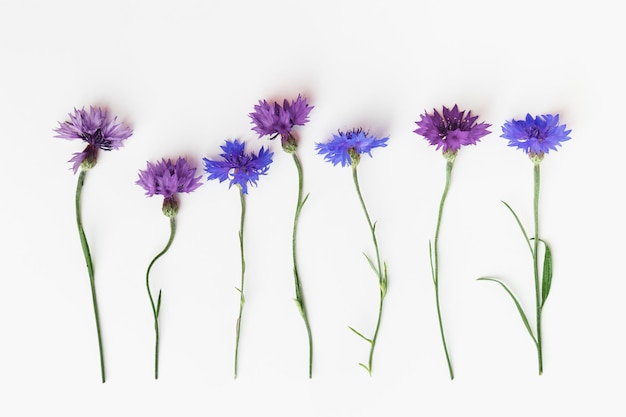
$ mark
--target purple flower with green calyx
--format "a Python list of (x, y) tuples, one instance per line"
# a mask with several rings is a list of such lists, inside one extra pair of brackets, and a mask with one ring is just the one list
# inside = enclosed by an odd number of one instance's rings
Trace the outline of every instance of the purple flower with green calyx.
[(549, 114), (533, 117), (527, 113), (525, 120), (516, 120), (506, 121), (502, 128), (503, 133), (500, 137), (510, 140), (508, 146), (512, 146), (524, 150), (534, 162), (539, 163), (543, 158), (543, 156), (551, 150), (557, 151), (557, 146), (561, 146), (561, 143), (570, 139), (569, 134), (572, 130), (566, 130), (566, 125), (559, 125), (559, 115), (553, 115)]
[(132, 129), (122, 123), (116, 123), (117, 117), (110, 118), (107, 110), (97, 107), (90, 106), (90, 111), (74, 109), (74, 114), (69, 114), (70, 121), (59, 122), (59, 127), (53, 130), (58, 134), (54, 137), (72, 140), (79, 139), (89, 144), (82, 152), (74, 153), (74, 156), (67, 162), (73, 162), (73, 170), (75, 174), (80, 166), (85, 169), (91, 169), (97, 163), (97, 153), (99, 149), (107, 151), (119, 149), (123, 145), (123, 141), (132, 135)]
[(185, 158), (180, 157), (174, 162), (163, 159), (153, 164), (147, 161), (147, 169), (139, 171), (139, 178), (135, 183), (139, 185), (146, 191), (146, 196), (161, 195), (164, 197), (163, 210), (164, 214), (169, 217), (175, 217), (178, 207), (175, 197), (176, 193), (189, 193), (198, 188), (201, 184), (200, 180), (201, 176), (195, 177), (196, 169), (191, 167)]
[(437, 150), (441, 148), (443, 155), (447, 162), (446, 167), (446, 178), (444, 190), (440, 202), (434, 241), (429, 243), (429, 253), (432, 279), (435, 287), (435, 294), (438, 320), (442, 342), (450, 378), (454, 380), (454, 373), (447, 346), (440, 307), (439, 292), (439, 264), (438, 247), (439, 233), (442, 217), (443, 209), (450, 185), (452, 171), (456, 157), (461, 146), (476, 144), (480, 139), (491, 132), (487, 129), (492, 125), (485, 123), (476, 123), (478, 116), (473, 116), (471, 112), (459, 111), (457, 104), (450, 110), (444, 106), (441, 114), (434, 110), (433, 114), (424, 113), (416, 123), (418, 127), (414, 132), (424, 137), (431, 145), (435, 146)]
[(160, 313), (162, 293), (160, 289), (156, 303), (151, 290), (149, 280), (151, 268), (157, 260), (168, 251), (173, 241), (176, 230), (176, 216), (179, 208), (176, 199), (177, 193), (189, 193), (197, 189), (200, 185), (201, 176), (195, 176), (196, 168), (192, 168), (184, 157), (179, 157), (175, 162), (163, 159), (154, 164), (147, 162), (146, 170), (139, 170), (139, 179), (135, 182), (144, 189), (147, 196), (162, 195), (164, 199), (162, 211), (170, 220), (170, 237), (164, 249), (154, 257), (147, 268), (146, 277), (146, 285), (151, 305), (154, 323), (155, 337), (155, 350), (154, 377), (158, 380), (159, 368), (159, 325), (158, 318)]
[(306, 99), (299, 95), (297, 99), (290, 102), (285, 99), (282, 106), (278, 102), (270, 103), (265, 100), (259, 101), (259, 104), (254, 106), (254, 111), (248, 115), (252, 119), (253, 129), (260, 137), (269, 136), (271, 140), (281, 136), (281, 145), (284, 151), (292, 155), (298, 174), (298, 195), (293, 225), (292, 242), (292, 253), (295, 293), (295, 301), (299, 312), (304, 321), (309, 343), (309, 378), (312, 378), (313, 354), (313, 347), (312, 336), (306, 309), (297, 263), (296, 249), (297, 235), (297, 227), (302, 208), (308, 197), (303, 195), (303, 172), (301, 163), (297, 153), (297, 142), (292, 130), (296, 126), (304, 126), (309, 120), (309, 114), (313, 107), (308, 104)]
[(297, 99), (289, 102), (285, 99), (282, 106), (278, 102), (270, 103), (265, 100), (259, 101), (259, 104), (254, 106), (254, 112), (249, 114), (254, 126), (252, 130), (256, 132), (260, 137), (267, 136), (271, 136), (270, 141), (280, 135), (283, 149), (290, 153), (295, 152), (297, 145), (292, 133), (293, 127), (297, 125), (302, 126), (306, 124), (309, 120), (308, 116), (313, 107), (308, 105), (306, 98), (299, 95)]
[(371, 157), (371, 150), (378, 147), (386, 147), (389, 137), (379, 139), (359, 128), (351, 130), (346, 132), (338, 131), (329, 142), (316, 144), (316, 149), (320, 155), (324, 155), (325, 160), (336, 165), (339, 163), (344, 167), (349, 165), (358, 164), (360, 160), (360, 155), (365, 153)]
[(105, 373), (105, 366), (96, 290), (94, 269), (89, 245), (82, 225), (81, 206), (81, 196), (87, 171), (95, 166), (97, 162), (97, 154), (99, 149), (106, 150), (118, 149), (123, 145), (123, 141), (132, 135), (132, 129), (121, 123), (116, 123), (117, 117), (110, 117), (107, 111), (93, 106), (87, 111), (74, 109), (74, 114), (69, 113), (69, 121), (59, 122), (59, 127), (52, 129), (58, 134), (54, 137), (71, 140), (80, 139), (87, 143), (87, 147), (82, 152), (74, 153), (72, 158), (68, 162), (74, 163), (72, 168), (75, 174), (82, 167), (78, 178), (75, 201), (76, 217), (80, 240), (89, 275), (93, 307), (95, 318), (98, 341), (101, 377), (102, 383), (106, 382)]
[(247, 194), (247, 184), (256, 185), (260, 175), (265, 175), (269, 169), (269, 166), (272, 162), (273, 153), (264, 147), (260, 148), (258, 155), (253, 152), (247, 154), (244, 152), (245, 142), (240, 142), (236, 139), (232, 141), (225, 140), (225, 145), (220, 146), (224, 153), (220, 154), (221, 160), (210, 160), (204, 157), (205, 170), (209, 175), (207, 180), (217, 179), (221, 182), (230, 179), (229, 187), (235, 184), (239, 186), (244, 194)]
[(247, 184), (256, 185), (260, 175), (266, 175), (272, 160), (273, 152), (269, 152), (268, 148), (261, 147), (258, 155), (253, 152), (249, 153), (244, 153), (245, 142), (239, 142), (236, 138), (233, 142), (226, 139), (225, 144), (221, 146), (223, 153), (219, 156), (223, 159), (215, 160), (203, 159), (205, 166), (205, 171), (209, 174), (208, 180), (217, 179), (221, 182), (230, 179), (229, 189), (235, 183), (239, 189), (241, 208), (241, 214), (239, 235), (241, 258), (241, 270), (240, 287), (236, 288), (240, 296), (239, 314), (236, 324), (236, 334), (234, 368), (234, 377), (237, 378), (238, 368), (238, 358), (240, 334), (245, 300), (244, 294), (245, 272), (244, 241), (244, 225), (246, 209)]
[(372, 222), (361, 192), (357, 171), (362, 153), (366, 153), (371, 156), (371, 150), (378, 147), (386, 147), (389, 137), (379, 139), (359, 128), (344, 132), (338, 131), (331, 140), (325, 143), (316, 143), (317, 154), (324, 155), (325, 160), (335, 166), (340, 163), (344, 166), (351, 166), (354, 185), (371, 234), (376, 256), (375, 261), (363, 252), (370, 266), (377, 276), (379, 291), (379, 305), (378, 318), (373, 337), (369, 338), (350, 326), (351, 331), (368, 342), (370, 347), (368, 363), (358, 363), (372, 376), (373, 357), (382, 318), (383, 303), (386, 296), (388, 279), (387, 266), (381, 259), (376, 233), (376, 222)]
[[(548, 114), (534, 117), (527, 113), (526, 119), (507, 121), (502, 127), (502, 137), (509, 140), (509, 145), (525, 151), (533, 163), (534, 187), (533, 200), (534, 233), (530, 238), (519, 217), (510, 205), (503, 201), (503, 203), (514, 218), (522, 233), (526, 244), (532, 255), (535, 296), (535, 330), (531, 329), (525, 309), (503, 280), (492, 277), (483, 277), (478, 280), (495, 282), (501, 286), (512, 300), (532, 341), (537, 353), (539, 375), (543, 374), (542, 321), (543, 308), (550, 292), (552, 279), (552, 251), (546, 240), (540, 237), (539, 227), (540, 166), (545, 154), (552, 150), (556, 150), (561, 143), (570, 139), (571, 130), (566, 130), (566, 125), (559, 125), (559, 116)], [(539, 260), (543, 254), (543, 261)]]
[(429, 143), (438, 149), (442, 148), (445, 158), (454, 158), (461, 146), (476, 144), (480, 139), (491, 132), (486, 129), (492, 125), (484, 123), (475, 123), (479, 116), (472, 116), (471, 111), (467, 112), (458, 110), (456, 103), (451, 110), (444, 106), (442, 112), (443, 116), (435, 110), (433, 114), (424, 113), (416, 123), (419, 127), (414, 132), (426, 138)]

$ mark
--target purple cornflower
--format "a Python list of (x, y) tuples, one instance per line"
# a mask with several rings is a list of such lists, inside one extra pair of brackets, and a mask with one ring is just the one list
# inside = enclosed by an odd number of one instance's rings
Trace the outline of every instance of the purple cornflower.
[(295, 151), (295, 141), (291, 135), (291, 131), (294, 126), (298, 125), (302, 126), (309, 121), (308, 115), (314, 106), (308, 105), (307, 100), (298, 94), (298, 98), (290, 103), (285, 99), (282, 106), (276, 102), (271, 104), (265, 100), (259, 101), (259, 104), (254, 106), (254, 112), (249, 114), (254, 126), (252, 129), (261, 137), (268, 135), (273, 139), (280, 135), (283, 147), (287, 150), (286, 145), (291, 145)]
[(179, 157), (174, 164), (170, 159), (167, 160), (163, 159), (155, 164), (148, 162), (146, 170), (139, 170), (139, 179), (135, 182), (146, 190), (146, 195), (150, 197), (156, 194), (164, 196), (163, 210), (164, 214), (170, 218), (176, 215), (178, 206), (175, 200), (175, 194), (181, 192), (190, 193), (199, 187), (201, 176), (194, 177), (196, 169), (189, 166), (188, 162), (185, 158)]
[(508, 146), (513, 146), (523, 150), (532, 158), (537, 157), (541, 159), (543, 155), (551, 150), (557, 151), (557, 146), (561, 146), (561, 143), (570, 139), (569, 134), (572, 130), (566, 130), (566, 125), (559, 125), (559, 115), (553, 115), (549, 114), (538, 116), (534, 118), (528, 113), (525, 120), (518, 120), (506, 121), (502, 128), (503, 134), (500, 136), (509, 140)]
[(262, 147), (257, 155), (253, 152), (248, 154), (244, 153), (245, 142), (240, 142), (236, 139), (233, 141), (226, 140), (224, 145), (220, 147), (224, 153), (220, 154), (223, 160), (211, 160), (203, 158), (205, 166), (205, 172), (209, 173), (208, 180), (217, 179), (221, 182), (230, 179), (229, 189), (233, 184), (239, 185), (243, 193), (247, 195), (247, 184), (249, 183), (256, 186), (259, 176), (266, 174), (272, 161), (273, 152), (269, 152), (268, 148)]
[(435, 109), (432, 115), (425, 113), (420, 115), (421, 119), (415, 123), (419, 126), (414, 132), (425, 137), (431, 145), (435, 145), (437, 150), (443, 147), (443, 152), (447, 154), (454, 154), (459, 150), (461, 146), (475, 144), (484, 136), (491, 132), (486, 129), (492, 125), (485, 123), (476, 124), (477, 116), (472, 116), (470, 110), (465, 116), (465, 111), (459, 112), (457, 104), (451, 110), (443, 106), (443, 118)]
[(96, 164), (97, 158), (97, 153), (99, 149), (107, 151), (118, 149), (123, 145), (123, 141), (132, 135), (133, 131), (129, 127), (122, 123), (116, 123), (117, 117), (110, 118), (107, 110), (99, 107), (90, 106), (89, 111), (82, 109), (78, 110), (74, 108), (74, 114), (69, 114), (70, 121), (59, 122), (59, 127), (53, 130), (58, 134), (54, 137), (71, 140), (80, 139), (89, 143), (83, 152), (74, 153), (72, 158), (67, 162), (73, 162), (73, 170), (75, 174), (80, 166), (86, 169), (92, 168)]
[(340, 162), (342, 166), (355, 165), (359, 163), (361, 154), (366, 153), (371, 157), (371, 150), (378, 147), (386, 147), (389, 137), (379, 139), (359, 128), (344, 132), (338, 131), (338, 134), (333, 134), (333, 139), (326, 143), (317, 143), (316, 147), (318, 154), (323, 155), (325, 160), (336, 165)]

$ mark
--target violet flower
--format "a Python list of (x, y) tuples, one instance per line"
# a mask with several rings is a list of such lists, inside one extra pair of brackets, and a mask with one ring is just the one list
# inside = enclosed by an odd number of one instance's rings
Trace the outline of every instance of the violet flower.
[(239, 189), (241, 208), (241, 214), (239, 235), (241, 263), (241, 280), (240, 287), (236, 288), (240, 295), (239, 313), (236, 325), (235, 355), (234, 362), (234, 377), (237, 378), (239, 343), (243, 309), (245, 302), (244, 290), (245, 276), (244, 235), (244, 220), (245, 222), (247, 185), (251, 184), (256, 186), (260, 175), (266, 175), (272, 160), (273, 152), (269, 152), (268, 148), (261, 147), (258, 155), (252, 152), (248, 154), (244, 152), (245, 142), (240, 142), (235, 138), (235, 142), (227, 140), (221, 148), (223, 152), (218, 160), (210, 160), (204, 157), (205, 171), (209, 173), (208, 180), (217, 179), (221, 182), (230, 179), (229, 189), (235, 183)]
[(369, 343), (370, 348), (368, 364), (359, 363), (371, 376), (374, 351), (381, 323), (383, 304), (387, 291), (388, 276), (386, 263), (382, 263), (375, 231), (377, 222), (372, 222), (363, 198), (358, 180), (357, 169), (362, 154), (366, 153), (371, 156), (371, 150), (378, 147), (386, 147), (389, 137), (379, 139), (359, 128), (344, 132), (339, 131), (338, 134), (333, 134), (333, 138), (328, 143), (316, 143), (317, 154), (324, 155), (325, 160), (336, 166), (339, 162), (344, 167), (350, 165), (357, 194), (366, 218), (371, 234), (376, 255), (376, 264), (367, 254), (363, 253), (378, 279), (380, 299), (377, 324), (372, 339), (368, 338), (349, 325), (349, 329)]
[(74, 109), (74, 114), (69, 114), (70, 121), (59, 122), (59, 127), (53, 130), (59, 134), (54, 137), (72, 140), (79, 139), (89, 144), (82, 152), (74, 153), (74, 156), (67, 162), (73, 162), (73, 170), (75, 174), (80, 166), (85, 169), (93, 168), (97, 161), (97, 154), (99, 149), (107, 151), (119, 149), (123, 145), (123, 141), (132, 135), (132, 130), (123, 123), (116, 123), (117, 117), (110, 118), (107, 110), (99, 107), (90, 106), (90, 111)]
[(276, 102), (271, 104), (265, 100), (259, 101), (259, 104), (254, 106), (254, 112), (249, 114), (254, 125), (253, 129), (260, 137), (267, 136), (271, 136), (270, 140), (280, 136), (282, 145), (287, 152), (292, 153), (296, 150), (297, 144), (292, 134), (293, 127), (297, 125), (302, 126), (306, 124), (309, 120), (308, 116), (313, 107), (308, 105), (306, 98), (299, 95), (297, 99), (289, 102), (285, 99), (282, 106)]
[(102, 383), (106, 381), (103, 349), (95, 282), (94, 268), (90, 250), (82, 223), (81, 208), (81, 196), (87, 171), (96, 165), (98, 149), (107, 150), (118, 149), (123, 145), (123, 141), (132, 135), (132, 130), (123, 123), (116, 123), (117, 117), (110, 118), (107, 110), (92, 106), (88, 111), (74, 109), (74, 114), (69, 113), (69, 121), (59, 122), (59, 128), (52, 129), (58, 134), (54, 137), (71, 140), (80, 139), (88, 143), (83, 152), (76, 153), (68, 162), (73, 162), (72, 170), (76, 173), (81, 168), (77, 184), (75, 201), (76, 219), (82, 248), (88, 271), (97, 333), (101, 376)]
[[(540, 180), (540, 165), (545, 155), (551, 150), (556, 150), (561, 143), (570, 139), (571, 130), (566, 130), (566, 125), (559, 125), (559, 115), (546, 114), (534, 118), (528, 113), (526, 119), (507, 121), (502, 127), (502, 137), (509, 140), (509, 146), (513, 146), (523, 150), (528, 155), (534, 166), (534, 192), (533, 199), (534, 235), (530, 239), (516, 213), (508, 203), (502, 201), (515, 219), (522, 233), (531, 254), (533, 265), (535, 296), (535, 321), (536, 327), (534, 333), (531, 328), (526, 314), (520, 303), (514, 294), (501, 279), (486, 277), (478, 280), (492, 281), (500, 284), (514, 302), (525, 327), (534, 343), (537, 352), (539, 376), (543, 373), (542, 326), (542, 311), (551, 288), (552, 276), (552, 251), (547, 242), (539, 236), (539, 202)], [(539, 259), (540, 255), (539, 246), (540, 241), (543, 246), (543, 262), (541, 262), (542, 275), (539, 274), (540, 266)]]
[(312, 336), (298, 270), (296, 251), (297, 233), (297, 227), (302, 208), (308, 197), (308, 194), (303, 198), (303, 177), (302, 166), (297, 153), (297, 142), (293, 132), (293, 127), (305, 125), (309, 120), (309, 114), (313, 107), (308, 104), (306, 99), (299, 95), (297, 99), (290, 102), (285, 99), (282, 106), (276, 102), (271, 104), (265, 100), (259, 101), (259, 104), (254, 106), (254, 112), (249, 114), (254, 126), (252, 130), (256, 132), (260, 138), (264, 136), (270, 136), (270, 140), (280, 136), (283, 150), (292, 155), (298, 174), (298, 194), (292, 232), (292, 254), (296, 303), (304, 322), (307, 333), (309, 345), (309, 378), (312, 378), (313, 350)]
[(475, 123), (479, 116), (472, 116), (471, 112), (459, 111), (456, 103), (451, 110), (443, 106), (442, 116), (435, 109), (433, 114), (424, 113), (416, 123), (419, 127), (414, 132), (424, 137), (431, 145), (435, 146), (437, 150), (441, 148), (443, 155), (447, 162), (446, 167), (446, 178), (444, 190), (440, 202), (434, 242), (429, 242), (431, 273), (435, 289), (436, 306), (441, 337), (450, 377), (454, 380), (454, 374), (447, 346), (441, 313), (439, 293), (439, 268), (438, 241), (443, 209), (449, 188), (454, 162), (459, 151), (462, 146), (476, 144), (481, 138), (490, 133), (487, 129), (491, 125), (486, 123)]
[(169, 250), (174, 238), (176, 230), (176, 216), (178, 211), (177, 194), (182, 192), (189, 193), (197, 189), (200, 185), (201, 176), (195, 176), (196, 168), (192, 168), (185, 158), (179, 157), (175, 162), (163, 159), (155, 164), (148, 162), (146, 170), (139, 170), (139, 178), (135, 183), (144, 188), (146, 196), (162, 195), (164, 199), (162, 210), (165, 215), (170, 218), (170, 237), (164, 249), (155, 256), (148, 266), (146, 274), (146, 286), (150, 301), (154, 320), (155, 338), (155, 358), (154, 377), (158, 380), (159, 348), (159, 324), (158, 319), (160, 311), (162, 293), (159, 289), (156, 305), (153, 297), (149, 282), (150, 271), (154, 263)]

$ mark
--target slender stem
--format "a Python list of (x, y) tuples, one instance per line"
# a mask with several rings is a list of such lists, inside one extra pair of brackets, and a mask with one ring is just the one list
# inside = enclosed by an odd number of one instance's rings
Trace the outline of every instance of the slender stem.
[(293, 265), (296, 299), (297, 304), (301, 315), (304, 321), (308, 337), (309, 351), (309, 378), (312, 378), (313, 354), (313, 347), (311, 330), (307, 315), (305, 303), (298, 271), (296, 251), (297, 233), (297, 227), (301, 210), (308, 196), (303, 198), (303, 176), (302, 165), (296, 152), (291, 153), (298, 172), (298, 196), (293, 226), (292, 241), (292, 249)]
[(453, 370), (447, 346), (441, 313), (439, 291), (439, 269), (438, 246), (438, 242), (442, 215), (445, 202), (449, 189), (454, 161), (448, 160), (446, 166), (446, 177), (444, 190), (440, 202), (437, 222), (435, 236), (433, 244), (434, 263), (433, 268), (433, 280), (435, 288), (436, 305), (441, 337), (444, 350), (449, 371), (450, 379), (453, 380), (454, 376)]
[(381, 262), (380, 254), (375, 231), (375, 223), (372, 223), (361, 192), (359, 183), (356, 165), (352, 165), (353, 179), (358, 196), (360, 202), (370, 229), (373, 243), (375, 249), (377, 266), (376, 270), (379, 282), (380, 295), (379, 308), (377, 322), (373, 338), (371, 340), (371, 344), (367, 368), (370, 375), (371, 375), (374, 350), (380, 327), (383, 307), (383, 303), (386, 293), (387, 280), (386, 269), (383, 272), (383, 266)]
[(245, 264), (244, 249), (244, 223), (246, 210), (245, 195), (241, 186), (239, 188), (240, 192), (241, 210), (241, 214), (239, 236), (241, 263), (241, 281), (238, 290), (240, 294), (240, 298), (239, 315), (236, 324), (236, 340), (234, 366), (234, 378), (237, 378), (239, 344), (240, 336), (240, 330), (243, 310), (245, 302), (244, 291)]
[(159, 292), (156, 305), (150, 288), (149, 278), (150, 272), (152, 267), (156, 261), (158, 259), (168, 251), (173, 241), (176, 230), (176, 221), (175, 217), (170, 217), (170, 237), (164, 249), (155, 256), (148, 266), (146, 274), (146, 286), (151, 304), (154, 321), (155, 337), (155, 360), (154, 373), (155, 379), (158, 379), (159, 349), (159, 330), (158, 317), (160, 312), (161, 300), (161, 289)]
[(534, 216), (533, 267), (535, 288), (536, 308), (536, 342), (538, 357), (538, 371), (541, 376), (543, 369), (542, 342), (541, 333), (541, 289), (539, 276), (538, 255), (539, 233), (539, 210), (540, 172), (540, 163), (534, 163), (534, 189), (533, 210)]
[(75, 206), (76, 214), (76, 218), (81, 244), (87, 267), (89, 276), (93, 307), (94, 311), (98, 342), (100, 363), (101, 377), (102, 383), (105, 383), (105, 369), (102, 339), (99, 316), (99, 312), (96, 293), (95, 281), (93, 264), (91, 254), (82, 223), (80, 199), (87, 170), (81, 170), (78, 180), (76, 191)]

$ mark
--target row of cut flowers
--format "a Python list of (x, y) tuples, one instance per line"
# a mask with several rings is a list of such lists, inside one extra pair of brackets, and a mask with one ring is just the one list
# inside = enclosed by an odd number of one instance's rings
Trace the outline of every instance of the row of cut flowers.
[[(501, 136), (509, 141), (508, 145), (523, 150), (533, 163), (534, 186), (533, 205), (534, 224), (533, 233), (528, 232), (511, 206), (503, 202), (514, 218), (528, 246), (533, 266), (533, 280), (535, 292), (534, 322), (531, 326), (530, 315), (504, 281), (495, 277), (482, 277), (477, 279), (499, 284), (513, 303), (536, 349), (539, 375), (543, 372), (542, 337), (542, 311), (551, 288), (552, 276), (552, 252), (549, 245), (539, 236), (539, 209), (540, 165), (545, 155), (570, 139), (571, 130), (559, 123), (559, 115), (547, 114), (536, 116), (528, 114), (524, 119), (505, 121)], [(106, 382), (105, 363), (92, 257), (81, 219), (81, 194), (87, 172), (96, 165), (99, 151), (118, 150), (133, 133), (132, 129), (102, 108), (76, 109), (55, 130), (58, 138), (87, 142), (84, 151), (75, 153), (70, 160), (74, 173), (80, 171), (76, 191), (76, 220), (90, 283), (99, 351), (101, 381)], [(442, 346), (450, 379), (455, 378), (444, 327), (444, 322), (440, 304), (439, 233), (455, 160), (463, 146), (474, 145), (489, 133), (490, 124), (477, 121), (480, 117), (454, 107), (420, 115), (415, 133), (422, 136), (437, 149), (441, 149), (446, 165), (445, 184), (439, 205), (434, 237), (429, 243), (430, 266)], [(254, 131), (261, 138), (280, 139), (283, 150), (292, 156), (298, 177), (296, 204), (292, 227), (292, 254), (295, 301), (308, 338), (308, 357), (307, 370), (309, 378), (313, 376), (313, 338), (298, 267), (296, 246), (299, 217), (308, 197), (303, 191), (303, 169), (298, 153), (298, 142), (293, 128), (307, 124), (312, 107), (300, 94), (295, 100), (279, 102), (259, 101), (250, 115)], [(388, 137), (378, 138), (360, 127), (332, 134), (331, 140), (315, 144), (317, 152), (329, 163), (351, 168), (354, 185), (371, 236), (374, 256), (363, 253), (379, 284), (379, 300), (377, 320), (371, 337), (352, 327), (348, 328), (369, 345), (368, 359), (358, 364), (372, 375), (374, 353), (380, 328), (388, 281), (387, 264), (382, 259), (376, 232), (376, 222), (372, 220), (360, 188), (358, 168), (362, 154), (372, 155), (373, 149), (387, 147)], [(157, 260), (168, 251), (175, 237), (178, 208), (177, 193), (191, 193), (202, 185), (202, 175), (197, 175), (196, 168), (184, 157), (148, 162), (145, 168), (140, 170), (136, 182), (149, 197), (159, 195), (163, 197), (162, 211), (170, 223), (170, 236), (164, 247), (148, 264), (145, 281), (152, 314), (155, 340), (154, 349), (154, 378), (159, 379), (159, 318), (161, 310), (162, 291), (154, 291), (150, 283), (150, 273)], [(202, 158), (207, 180), (226, 181), (238, 190), (241, 204), (239, 231), (239, 244), (241, 272), (237, 289), (240, 297), (235, 339), (234, 376), (238, 374), (238, 354), (245, 302), (245, 272), (244, 231), (247, 195), (251, 186), (256, 186), (261, 177), (267, 174), (274, 154), (263, 145), (258, 152), (246, 152), (245, 141), (225, 140), (218, 158)]]

